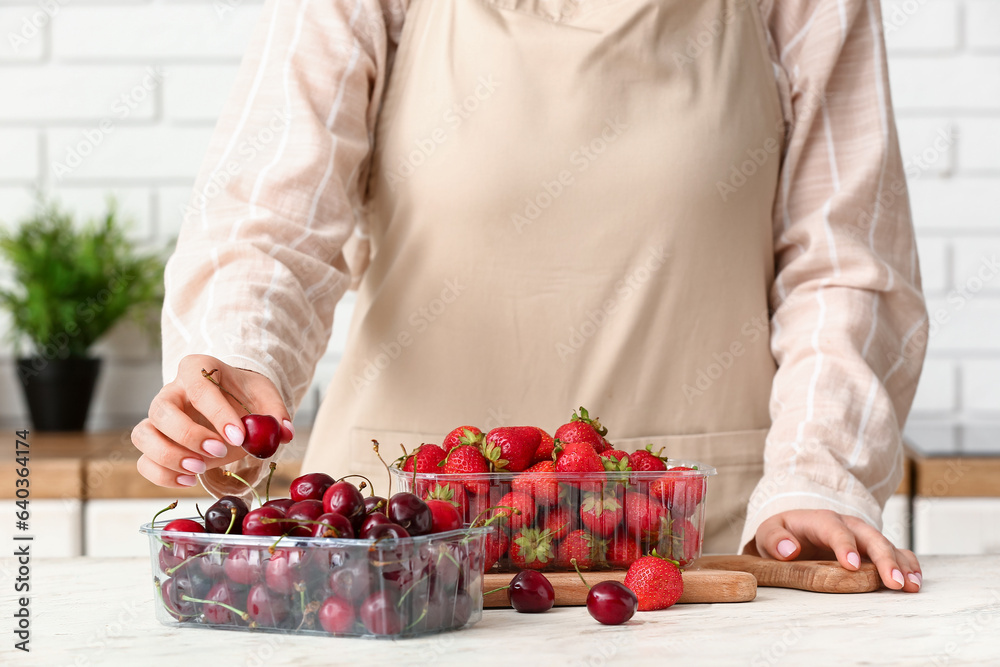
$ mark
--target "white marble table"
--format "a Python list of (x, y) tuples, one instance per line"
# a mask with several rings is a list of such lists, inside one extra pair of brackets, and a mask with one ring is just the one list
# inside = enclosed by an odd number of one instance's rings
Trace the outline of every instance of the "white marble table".
[(679, 605), (666, 611), (639, 613), (626, 626), (599, 626), (583, 608), (559, 608), (542, 615), (523, 615), (507, 610), (489, 610), (478, 624), (468, 630), (399, 641), (297, 637), (162, 626), (154, 619), (150, 565), (143, 559), (67, 559), (34, 561), (32, 572), (32, 635), (30, 655), (14, 650), (10, 616), (14, 605), (12, 559), (0, 560), (0, 611), (4, 619), (0, 643), (0, 665), (103, 665), (201, 667), (351, 664), (362, 665), (495, 664), (546, 665), (801, 665), (1000, 665), (1000, 557), (924, 557), (924, 590), (915, 596), (884, 591), (861, 595), (827, 595), (762, 587), (755, 602), (725, 605)]

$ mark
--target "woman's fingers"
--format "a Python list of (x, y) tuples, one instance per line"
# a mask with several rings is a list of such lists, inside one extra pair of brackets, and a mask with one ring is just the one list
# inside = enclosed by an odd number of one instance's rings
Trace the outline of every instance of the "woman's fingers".
[(243, 411), (235, 408), (228, 395), (218, 386), (202, 374), (202, 370), (219, 371), (212, 374), (213, 379), (227, 389), (233, 391), (226, 383), (231, 383), (237, 374), (236, 370), (216, 359), (202, 355), (192, 355), (184, 358), (179, 365), (176, 383), (180, 385), (187, 400), (231, 446), (241, 446), (245, 438), (245, 431), (241, 419)]
[(769, 556), (778, 560), (789, 560), (797, 557), (801, 551), (800, 545), (794, 534), (785, 527), (782, 515), (777, 515), (764, 521), (758, 529), (756, 539), (757, 547), (762, 556)]
[(909, 592), (916, 592), (920, 586), (906, 576), (914, 572), (915, 556), (912, 561), (908, 558), (903, 558), (903, 550), (897, 550), (888, 539), (877, 530), (863, 521), (852, 517), (845, 517), (845, 521), (850, 524), (858, 538), (859, 545), (863, 552), (876, 566), (883, 582), (886, 587), (895, 590), (905, 590)]
[(817, 551), (828, 552), (832, 551), (839, 563), (848, 570), (857, 570), (860, 566), (860, 552), (854, 534), (843, 522), (838, 514), (825, 510), (798, 510), (778, 514), (764, 521), (757, 530), (757, 545), (759, 550), (776, 559), (787, 560), (804, 555), (808, 557)]
[[(184, 395), (172, 385), (168, 385), (155, 397), (150, 406), (148, 423), (153, 430), (175, 443), (202, 457), (219, 458), (228, 456), (230, 450), (214, 430), (198, 423), (181, 407)], [(133, 431), (133, 441), (138, 448), (141, 444), (136, 441)], [(140, 431), (140, 437), (147, 434)]]

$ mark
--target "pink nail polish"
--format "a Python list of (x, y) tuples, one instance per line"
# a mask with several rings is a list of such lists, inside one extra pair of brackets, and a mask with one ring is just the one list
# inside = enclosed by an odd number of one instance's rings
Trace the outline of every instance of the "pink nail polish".
[(909, 581), (919, 588), (921, 585), (921, 581), (920, 577), (918, 573), (910, 573), (908, 576)]
[(197, 483), (197, 479), (191, 475), (179, 475), (176, 479), (176, 481), (179, 485), (187, 487), (193, 487)]
[(234, 446), (241, 446), (244, 441), (244, 434), (241, 429), (234, 425), (231, 424), (224, 427), (225, 434), (230, 443)]
[(220, 458), (226, 456), (228, 452), (226, 445), (222, 442), (217, 440), (206, 440), (202, 445), (202, 449), (209, 455), (216, 458)]
[(891, 575), (892, 579), (897, 582), (902, 587), (905, 583), (903, 576), (900, 570), (896, 569), (893, 569)]
[(206, 464), (199, 459), (193, 458), (186, 458), (181, 460), (181, 467), (187, 471), (196, 474), (204, 473), (207, 468)]
[(792, 554), (796, 550), (796, 546), (791, 540), (786, 539), (780, 541), (777, 546), (777, 550), (780, 555), (786, 558)]
[(291, 434), (293, 439), (295, 435), (295, 430), (293, 425), (291, 421), (287, 420), (283, 420), (282, 424)]
[(854, 552), (850, 552), (847, 556), (847, 561), (855, 568), (860, 568), (860, 558), (858, 554)]

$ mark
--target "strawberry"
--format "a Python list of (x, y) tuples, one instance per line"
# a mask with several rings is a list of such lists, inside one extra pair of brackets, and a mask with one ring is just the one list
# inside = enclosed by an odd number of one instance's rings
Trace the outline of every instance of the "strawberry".
[(512, 491), (503, 496), (496, 505), (502, 506), (496, 510), (496, 516), (506, 517), (511, 530), (516, 531), (532, 525), (536, 509), (535, 504), (530, 495), (516, 491)]
[(568, 509), (564, 507), (559, 507), (546, 513), (540, 522), (543, 528), (551, 534), (553, 539), (558, 540), (562, 539), (576, 528), (575, 515)]
[(572, 532), (559, 544), (556, 557), (556, 566), (568, 569), (573, 568), (572, 560), (576, 558), (576, 565), (582, 570), (590, 569), (597, 565), (604, 563), (606, 542), (582, 530), (577, 530)]
[(651, 555), (643, 556), (632, 563), (625, 576), (624, 585), (633, 591), (638, 598), (638, 610), (645, 611), (664, 609), (673, 605), (681, 597), (683, 590), (683, 580), (680, 571), (674, 563), (659, 556), (655, 553)]
[(687, 565), (697, 557), (700, 547), (701, 535), (691, 522), (684, 519), (676, 519), (669, 523), (669, 530), (664, 532), (661, 536), (661, 544), (664, 538), (668, 538), (669, 556), (681, 566)]
[[(451, 450), (445, 459), (440, 465), (443, 469), (444, 474), (455, 475), (470, 475), (490, 472), (487, 462), (478, 448), (470, 445), (462, 445)], [(487, 481), (464, 481), (467, 492), (474, 494), (483, 494), (488, 493), (489, 485)]]
[(442, 500), (450, 503), (455, 506), (463, 517), (468, 515), (468, 498), (464, 487), (461, 483), (453, 482), (429, 482), (421, 490), (420, 497), (425, 500)]
[(636, 451), (629, 455), (630, 463), (633, 470), (638, 471), (666, 471), (665, 461), (668, 459), (662, 455), (663, 447), (655, 454), (652, 450), (653, 444), (648, 444), (645, 449)]
[(628, 532), (637, 538), (655, 542), (659, 536), (662, 521), (666, 515), (666, 510), (659, 502), (642, 494), (628, 491), (625, 495), (625, 526)]
[(485, 554), (484, 568), (484, 572), (491, 570), (496, 563), (507, 553), (510, 543), (507, 530), (492, 530), (485, 538), (484, 550)]
[(425, 443), (416, 448), (413, 452), (405, 455), (397, 459), (397, 463), (401, 463), (402, 470), (409, 472), (413, 472), (415, 466), (418, 473), (439, 473), (438, 465), (443, 461), (446, 456), (446, 451), (436, 444), (427, 444)]
[(492, 470), (497, 471), (521, 472), (529, 467), (541, 441), (541, 436), (538, 429), (534, 427), (499, 427), (490, 431), (486, 436), (483, 451), (485, 456), (491, 463)]
[(474, 426), (461, 426), (452, 430), (445, 438), (442, 444), (442, 448), (447, 452), (459, 446), (468, 445), (480, 447), (484, 441), (483, 433), (480, 429)]
[(548, 460), (551, 461), (554, 447), (554, 438), (541, 428), (536, 427), (541, 437), (540, 443), (533, 458), (532, 463), (537, 463)]
[(649, 493), (659, 501), (669, 507), (673, 516), (681, 518), (686, 518), (692, 515), (703, 498), (705, 491), (705, 478), (698, 476), (672, 475), (676, 471), (695, 470), (695, 468), (676, 466), (668, 470), (666, 474), (651, 482), (649, 486)]
[(628, 471), (632, 470), (629, 455), (623, 451), (617, 450), (613, 449), (607, 449), (600, 454), (605, 471)]
[(618, 534), (610, 541), (606, 558), (609, 565), (615, 568), (622, 569), (627, 569), (636, 560), (642, 556), (640, 547), (636, 540), (625, 534)]
[(555, 475), (555, 463), (550, 459), (535, 464), (519, 475), (515, 476), (511, 483), (511, 487), (514, 491), (518, 491), (531, 496), (537, 505), (546, 507), (556, 505), (559, 500), (559, 483)]
[(564, 442), (586, 442), (592, 445), (596, 453), (600, 453), (610, 446), (603, 436), (607, 434), (607, 430), (596, 418), (591, 419), (586, 409), (581, 406), (579, 416), (575, 411), (569, 422), (559, 427), (554, 434), (555, 439)]
[(580, 517), (584, 526), (597, 536), (607, 537), (612, 536), (624, 516), (624, 510), (622, 504), (615, 494), (595, 493), (585, 493), (582, 498), (580, 509)]
[(554, 555), (552, 536), (547, 530), (540, 530), (536, 528), (528, 528), (514, 534), (511, 540), (509, 551), (511, 560), (514, 566), (523, 569), (544, 569), (552, 563)]
[(571, 442), (564, 444), (560, 443), (554, 448), (555, 462), (555, 471), (562, 473), (573, 473), (604, 472), (604, 465), (594, 449), (590, 444), (582, 442)]

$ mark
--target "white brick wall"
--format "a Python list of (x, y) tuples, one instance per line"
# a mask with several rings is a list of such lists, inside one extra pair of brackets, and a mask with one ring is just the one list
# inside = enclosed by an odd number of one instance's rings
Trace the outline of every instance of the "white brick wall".
[[(81, 212), (99, 212), (106, 193), (114, 192), (136, 220), (134, 237), (166, 245), (178, 232), (180, 216), (212, 130), (262, 6), (258, 0), (52, 0), (53, 17), (32, 0), (14, 0), (0, 8), (0, 162), (0, 224), (9, 224), (31, 210), (33, 186), (55, 190), (65, 202)], [(1000, 251), (1000, 0), (883, 0), (894, 99), (904, 159), (918, 172), (910, 183), (926, 291), (933, 311), (944, 315), (931, 341), (927, 368), (916, 399), (909, 432), (919, 445), (936, 450), (973, 449), (1000, 452), (1000, 427), (1000, 274), (978, 286), (978, 275)], [(107, 360), (91, 427), (127, 424), (139, 418), (159, 384), (156, 350), (132, 329), (121, 327), (99, 349)], [(19, 424), (25, 420), (7, 348), (0, 350), (0, 421)], [(315, 382), (322, 387), (331, 377), (344, 342), (352, 301), (340, 308), (330, 351), (318, 368)], [(74, 169), (57, 176), (74, 152), (89, 152)], [(311, 393), (301, 414), (307, 420), (316, 400)], [(151, 68), (163, 77), (145, 86)], [(957, 435), (965, 423), (976, 427), (967, 436)]]

